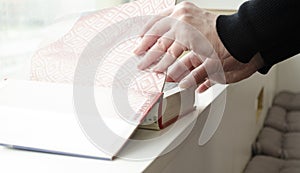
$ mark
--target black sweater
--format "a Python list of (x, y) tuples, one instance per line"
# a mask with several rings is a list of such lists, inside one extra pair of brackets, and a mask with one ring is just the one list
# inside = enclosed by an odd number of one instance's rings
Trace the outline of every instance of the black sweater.
[(260, 52), (266, 66), (258, 71), (265, 73), (275, 64), (299, 53), (300, 53), (300, 0), (252, 0), (246, 2), (241, 5), (237, 13), (230, 16), (220, 15), (217, 20), (217, 31), (222, 42), (231, 55), (239, 61), (245, 63), (249, 62), (252, 57), (258, 52)]

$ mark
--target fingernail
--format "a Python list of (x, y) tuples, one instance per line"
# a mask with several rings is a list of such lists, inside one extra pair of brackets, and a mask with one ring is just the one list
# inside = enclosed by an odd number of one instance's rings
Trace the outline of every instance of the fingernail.
[(134, 53), (138, 55), (139, 52), (138, 48), (135, 48), (133, 52)]
[(145, 69), (145, 63), (143, 62), (141, 62), (137, 65), (138, 69), (143, 70)]
[(166, 77), (166, 82), (176, 82), (169, 76)]
[(137, 55), (141, 55), (145, 53), (146, 51), (140, 49), (142, 48), (138, 47), (136, 48), (135, 48), (133, 52)]
[(142, 50), (138, 50), (134, 52), (136, 55), (142, 55), (146, 53), (147, 52)]
[(180, 80), (179, 87), (185, 89), (190, 87), (190, 84), (188, 80), (184, 79), (181, 81)]
[(200, 89), (202, 88), (197, 88), (196, 91), (198, 93), (202, 93), (206, 90)]
[(164, 72), (159, 66), (155, 66), (153, 69), (153, 71), (158, 72)]

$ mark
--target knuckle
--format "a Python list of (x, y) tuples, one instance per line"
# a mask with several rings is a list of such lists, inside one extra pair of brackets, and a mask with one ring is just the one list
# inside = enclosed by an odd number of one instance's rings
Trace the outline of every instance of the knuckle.
[(178, 58), (176, 56), (174, 50), (175, 49), (169, 49), (168, 48), (167, 53), (169, 56), (167, 56), (168, 58), (173, 60)]
[(179, 15), (185, 14), (190, 12), (190, 10), (193, 5), (191, 2), (184, 1), (179, 4), (178, 5), (176, 9), (176, 13)]
[(184, 14), (180, 16), (179, 19), (181, 21), (188, 22), (192, 20), (193, 16), (189, 14)]
[(189, 11), (188, 7), (184, 6), (179, 7), (176, 11), (176, 14), (181, 15), (183, 15), (189, 12)]
[(191, 73), (194, 78), (197, 84), (200, 80), (201, 82), (201, 74), (197, 71), (195, 70), (191, 72)]
[(193, 5), (193, 3), (186, 1), (184, 1), (179, 4), (184, 7), (189, 7)]
[(164, 40), (163, 42), (163, 39), (158, 39), (157, 44), (157, 49), (159, 49), (159, 50), (164, 52), (167, 51), (167, 46)]
[(197, 66), (201, 65), (201, 61), (200, 58), (196, 57), (197, 56), (192, 56), (190, 60), (193, 67), (199, 67)]
[(159, 29), (155, 26), (151, 28), (151, 29), (147, 34), (150, 36), (159, 36)]

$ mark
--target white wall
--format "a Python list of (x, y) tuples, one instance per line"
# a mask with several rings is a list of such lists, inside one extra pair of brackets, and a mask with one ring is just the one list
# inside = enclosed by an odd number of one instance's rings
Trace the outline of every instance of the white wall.
[[(255, 140), (262, 126), (269, 107), (271, 106), (275, 92), (276, 86), (276, 68), (274, 68), (266, 75), (256, 74), (250, 78), (246, 80), (236, 84), (232, 85), (228, 88), (228, 97), (223, 122), (223, 129), (220, 129), (220, 133), (223, 134), (223, 137), (219, 136), (220, 140), (221, 138), (226, 139), (226, 136), (230, 136), (233, 152), (227, 152), (228, 155), (232, 155), (233, 160), (232, 163), (232, 173), (240, 173), (245, 167), (251, 156), (251, 146)], [(258, 119), (256, 117), (256, 100), (258, 96), (259, 92), (262, 87), (264, 87), (264, 92), (263, 109)], [(230, 163), (231, 162), (225, 161), (222, 164)]]
[(276, 91), (278, 92), (283, 90), (287, 90), (295, 92), (300, 92), (300, 54), (299, 54), (295, 56), (294, 57), (287, 60), (278, 64), (277, 67), (277, 87)]

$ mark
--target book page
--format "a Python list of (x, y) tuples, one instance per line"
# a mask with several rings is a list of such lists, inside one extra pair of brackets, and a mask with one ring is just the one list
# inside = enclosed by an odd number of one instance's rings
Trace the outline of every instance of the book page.
[[(135, 129), (136, 125), (123, 120), (118, 114), (112, 105), (110, 98), (110, 88), (97, 88), (97, 94), (101, 94), (105, 101), (100, 104), (99, 114), (106, 115), (101, 117), (106, 126), (114, 133), (121, 138), (115, 139), (114, 136), (99, 132), (102, 139), (109, 143), (111, 148), (100, 148), (92, 143), (81, 127), (73, 104), (73, 86), (69, 84), (57, 84), (21, 81), (14, 81), (8, 80), (6, 85), (0, 91), (0, 143), (4, 144), (27, 147), (33, 150), (40, 150), (51, 151), (55, 153), (61, 153), (94, 157), (99, 159), (104, 158), (111, 159), (120, 149), (131, 135)], [(106, 127), (99, 127), (103, 132)]]
[[(69, 84), (61, 84), (38, 82), (6, 80), (0, 90), (0, 143), (7, 145), (12, 145), (19, 147), (30, 148), (31, 150), (46, 151), (56, 153), (64, 153), (68, 155), (76, 155), (88, 157), (112, 159), (115, 156), (135, 130), (139, 122), (139, 117), (133, 114), (129, 117), (123, 117), (128, 112), (121, 112), (120, 109), (115, 107), (116, 104), (112, 96), (112, 89), (107, 87), (98, 87), (94, 88), (94, 96), (97, 109), (96, 115), (89, 114), (79, 115), (74, 106), (73, 89), (73, 85)], [(98, 129), (94, 129), (98, 139), (103, 140), (96, 144), (85, 131), (84, 127), (82, 127), (83, 123), (79, 121), (80, 116), (84, 116), (84, 121), (92, 127), (94, 123)], [(134, 93), (128, 96), (135, 97), (146, 98), (141, 95)], [(103, 123), (97, 121), (95, 117), (100, 119)], [(148, 101), (147, 98), (143, 101)], [(89, 103), (89, 100), (84, 101)], [(145, 104), (141, 102), (140, 105)]]

